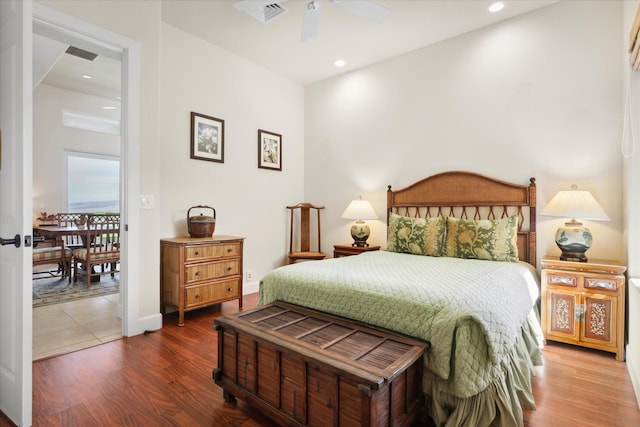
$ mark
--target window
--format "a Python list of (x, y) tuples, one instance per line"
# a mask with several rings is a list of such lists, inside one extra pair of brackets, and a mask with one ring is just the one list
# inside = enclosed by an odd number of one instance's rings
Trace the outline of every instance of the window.
[(67, 206), (69, 212), (119, 212), (120, 208), (120, 161), (119, 157), (82, 153), (66, 152), (67, 180)]

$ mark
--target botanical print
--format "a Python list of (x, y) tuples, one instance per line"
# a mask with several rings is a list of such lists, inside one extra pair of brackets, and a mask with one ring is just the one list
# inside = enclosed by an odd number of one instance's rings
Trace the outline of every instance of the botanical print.
[(263, 139), (262, 156), (262, 162), (273, 165), (277, 165), (279, 157), (278, 150), (278, 142), (274, 139), (266, 137)]
[(190, 146), (191, 158), (195, 159), (219, 162), (224, 163), (224, 120), (213, 117), (191, 112), (191, 137)]
[(258, 131), (258, 167), (260, 168), (276, 170), (282, 171), (282, 135), (260, 129)]

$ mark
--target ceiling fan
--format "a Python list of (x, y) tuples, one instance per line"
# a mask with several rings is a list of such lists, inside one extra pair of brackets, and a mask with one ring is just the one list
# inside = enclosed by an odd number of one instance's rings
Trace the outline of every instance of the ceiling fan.
[[(243, 12), (266, 24), (287, 11), (288, 10), (280, 4), (287, 0), (242, 0), (234, 3), (234, 7), (238, 10)], [(384, 18), (390, 14), (389, 10), (376, 4), (369, 0), (329, 0), (329, 2), (351, 13), (376, 22), (381, 22)], [(314, 40), (317, 36), (319, 24), (320, 4), (320, 0), (311, 0), (304, 6), (304, 11), (302, 33), (302, 42)]]

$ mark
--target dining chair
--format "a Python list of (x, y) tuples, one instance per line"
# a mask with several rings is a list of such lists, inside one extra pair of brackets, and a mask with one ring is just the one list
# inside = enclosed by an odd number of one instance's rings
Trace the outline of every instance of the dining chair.
[[(74, 227), (72, 226), (83, 227), (86, 225), (87, 217), (88, 213), (57, 213), (55, 217), (59, 227)], [(67, 247), (73, 249), (84, 247), (82, 240), (82, 233), (74, 234), (64, 236), (63, 239)]]
[(68, 277), (68, 281), (71, 282), (71, 265), (72, 253), (71, 249), (65, 247), (64, 241), (59, 237), (55, 242), (50, 240), (39, 244), (32, 249), (32, 266), (37, 267), (43, 265), (57, 265), (56, 270), (48, 269), (44, 270), (36, 269), (33, 270), (33, 279), (37, 279), (55, 277)]
[[(289, 238), (290, 242), (288, 255), (288, 261), (290, 265), (300, 260), (318, 260), (323, 259), (327, 256), (321, 250), (321, 238), (320, 211), (325, 207), (306, 202), (287, 207), (290, 211), (290, 229)], [(313, 227), (311, 216), (312, 209), (316, 214), (315, 226), (317, 234), (315, 250), (311, 250), (311, 231)], [(294, 224), (299, 225), (294, 231)]]
[[(120, 260), (120, 218), (119, 214), (89, 214), (87, 220), (87, 225), (84, 231), (84, 240), (85, 246), (74, 250), (73, 253), (73, 265), (74, 263), (73, 276), (74, 282), (77, 282), (81, 263), (86, 273), (87, 286), (90, 286), (92, 277), (96, 277), (105, 274), (111, 274), (112, 277), (117, 271), (117, 265)], [(107, 271), (106, 265), (110, 267)]]

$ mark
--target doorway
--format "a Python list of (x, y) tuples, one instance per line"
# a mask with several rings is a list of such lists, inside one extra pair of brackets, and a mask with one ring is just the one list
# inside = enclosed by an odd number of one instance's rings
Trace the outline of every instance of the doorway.
[[(139, 334), (138, 311), (138, 268), (133, 266), (138, 265), (139, 217), (136, 204), (131, 202), (137, 199), (139, 178), (137, 165), (139, 161), (139, 115), (138, 111), (140, 86), (140, 48), (139, 43), (40, 5), (34, 3), (33, 16), (33, 38), (45, 38), (47, 42), (64, 46), (63, 52), (58, 54), (68, 56), (65, 52), (69, 46), (99, 55), (108, 65), (106, 75), (113, 79), (114, 63), (117, 71), (118, 82), (122, 82), (115, 96), (107, 92), (85, 95), (111, 102), (99, 106), (111, 108), (111, 114), (106, 121), (97, 122), (92, 118), (102, 116), (96, 112), (84, 115), (76, 108), (69, 109), (64, 116), (69, 116), (77, 123), (78, 116), (91, 126), (97, 125), (102, 132), (91, 131), (91, 141), (103, 148), (115, 124), (118, 120), (117, 152), (108, 152), (118, 156), (121, 164), (119, 176), (120, 193), (119, 208), (122, 226), (120, 241), (121, 247), (119, 282), (119, 292), (111, 300), (121, 325), (117, 333), (118, 337)], [(59, 187), (66, 187), (66, 173), (63, 154), (59, 150), (57, 155), (47, 157), (54, 165), (45, 167), (59, 167)], [(34, 188), (33, 209), (37, 216), (42, 202)], [(69, 207), (69, 202), (60, 191), (57, 202)], [(34, 60), (34, 84), (36, 79), (36, 65)], [(39, 155), (34, 146), (34, 158)], [(56, 114), (56, 120), (61, 121), (60, 114)], [(49, 202), (45, 200), (44, 205), (46, 210)], [(119, 105), (120, 109), (112, 108)]]

